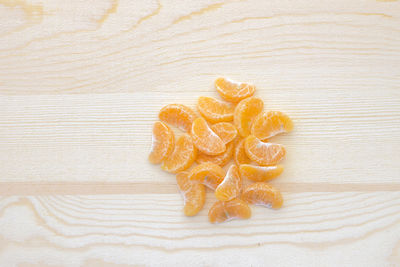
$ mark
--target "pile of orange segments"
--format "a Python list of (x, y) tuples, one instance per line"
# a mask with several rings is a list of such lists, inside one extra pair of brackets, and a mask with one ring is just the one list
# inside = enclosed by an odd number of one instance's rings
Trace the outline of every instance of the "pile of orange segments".
[[(270, 138), (281, 133), (290, 132), (293, 128), (293, 124), (290, 118), (282, 112), (276, 111), (263, 112), (264, 104), (262, 100), (253, 96), (256, 87), (247, 83), (240, 83), (224, 78), (218, 78), (215, 82), (216, 89), (223, 100), (203, 96), (198, 99), (197, 108), (200, 115), (190, 108), (181, 104), (170, 104), (160, 109), (159, 120), (153, 126), (152, 146), (148, 161), (154, 164), (162, 164), (162, 169), (168, 172), (176, 174), (176, 180), (184, 201), (184, 214), (188, 216), (194, 216), (203, 208), (206, 197), (206, 187), (214, 191), (218, 201), (212, 205), (208, 214), (210, 223), (219, 223), (235, 219), (247, 219), (251, 217), (251, 210), (247, 204), (261, 205), (275, 209), (281, 208), (283, 201), (280, 191), (266, 182), (278, 177), (283, 171), (283, 166), (277, 164), (285, 157), (286, 151), (283, 145), (269, 142)], [(177, 128), (184, 132), (176, 141), (170, 126)], [(233, 158), (233, 162), (228, 168), (223, 169)], [(246, 187), (244, 182), (249, 182)]]

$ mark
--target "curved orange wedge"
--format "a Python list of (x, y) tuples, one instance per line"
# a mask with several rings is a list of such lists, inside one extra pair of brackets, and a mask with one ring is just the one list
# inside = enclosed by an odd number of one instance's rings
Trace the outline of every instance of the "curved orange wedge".
[(237, 135), (237, 131), (234, 125), (230, 123), (224, 122), (219, 122), (221, 123), (217, 123), (211, 126), (211, 128), (222, 140), (225, 144), (226, 144), (234, 140)]
[(248, 186), (243, 192), (242, 199), (251, 204), (260, 205), (270, 207), (274, 209), (278, 209), (282, 207), (283, 203), (283, 199), (280, 191), (272, 186), (262, 182), (258, 182)]
[(191, 182), (188, 178), (188, 172), (181, 172), (176, 175), (176, 180), (180, 191), (183, 197), (184, 201), (184, 207), (183, 211), (186, 216), (193, 216), (197, 214), (203, 207), (205, 202), (206, 194), (205, 186), (203, 184), (195, 183)]
[(253, 122), (251, 130), (251, 134), (255, 136), (261, 140), (274, 136), (280, 133), (289, 132), (293, 130), (293, 123), (291, 119), (285, 114), (281, 112), (277, 111), (268, 111), (270, 112), (265, 112), (258, 115)]
[(251, 135), (246, 138), (245, 143), (245, 151), (248, 157), (252, 160), (263, 166), (275, 165), (281, 161), (285, 157), (286, 151), (284, 147), (279, 144), (261, 142), (256, 136)]
[(214, 190), (221, 183), (224, 178), (225, 174), (225, 172), (220, 166), (210, 162), (206, 162), (208, 163), (203, 163), (198, 165), (195, 167), (190, 171), (188, 176), (190, 181), (196, 181), (201, 183)]
[(218, 186), (215, 191), (215, 194), (218, 200), (225, 201), (226, 201), (230, 200), (239, 196), (241, 189), (242, 185), (242, 181), (241, 177), (239, 173), (239, 168), (235, 165), (231, 165), (226, 174), (223, 180)]
[(212, 123), (223, 122), (228, 122), (233, 120), (234, 105), (230, 103), (223, 102), (219, 100), (210, 97), (206, 97), (202, 96), (204, 97), (199, 97), (197, 107), (201, 115), (208, 121)]
[(239, 167), (242, 178), (246, 178), (252, 181), (257, 182), (265, 182), (274, 179), (282, 173), (284, 169), (282, 165), (270, 166), (258, 166), (247, 164), (243, 164)]
[(190, 134), (183, 134), (176, 142), (174, 150), (171, 155), (167, 157), (164, 161), (162, 165), (162, 169), (172, 173), (176, 173), (185, 170), (191, 166), (195, 160), (197, 154), (197, 150), (193, 143)]
[(190, 108), (184, 105), (180, 104), (170, 104), (165, 106), (160, 110), (159, 114), (159, 118), (160, 120), (176, 127), (184, 131), (189, 132), (191, 128), (192, 123), (195, 119), (197, 116), (195, 112)]
[(199, 152), (196, 160), (198, 164), (209, 162), (214, 163), (222, 167), (226, 165), (231, 159), (233, 154), (234, 146), (234, 142), (232, 141), (226, 145), (226, 151), (218, 155), (213, 155), (215, 156), (205, 154), (201, 152)]
[(174, 148), (174, 134), (172, 130), (165, 124), (158, 121), (153, 124), (152, 143), (151, 150), (148, 158), (151, 163), (156, 164), (161, 163), (165, 158), (171, 154)]
[(210, 223), (220, 223), (228, 221), (235, 219), (247, 219), (251, 217), (251, 210), (247, 203), (240, 199), (233, 199), (229, 201), (217, 201), (210, 209), (208, 215)]
[(253, 95), (255, 91), (255, 86), (247, 83), (242, 83), (234, 81), (230, 79), (224, 78), (220, 78), (216, 79), (215, 84), (216, 89), (222, 98), (227, 101), (235, 103), (240, 101), (245, 98), (249, 97)]
[(263, 109), (263, 101), (260, 99), (255, 97), (251, 97), (243, 100), (236, 106), (234, 113), (234, 124), (238, 132), (242, 137), (246, 137), (250, 134), (251, 130), (251, 126), (255, 118)]
[(191, 135), (192, 135), (194, 145), (202, 152), (209, 155), (217, 155), (223, 153), (226, 149), (225, 143), (222, 140), (216, 133), (214, 133), (208, 125), (205, 119), (201, 117), (195, 119), (192, 125)]

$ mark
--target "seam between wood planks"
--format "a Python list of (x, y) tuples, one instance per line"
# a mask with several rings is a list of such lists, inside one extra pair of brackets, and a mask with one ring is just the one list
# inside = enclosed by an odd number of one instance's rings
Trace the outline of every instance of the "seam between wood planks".
[[(55, 195), (59, 194), (68, 195), (87, 195), (110, 194), (165, 194), (178, 193), (176, 184), (158, 183), (140, 183), (118, 182), (2, 182), (0, 185), (0, 195)], [(294, 193), (313, 192), (366, 192), (389, 191), (400, 191), (400, 184), (389, 184), (367, 183), (359, 184), (355, 183), (341, 184), (319, 183), (281, 183), (276, 185), (281, 191)]]

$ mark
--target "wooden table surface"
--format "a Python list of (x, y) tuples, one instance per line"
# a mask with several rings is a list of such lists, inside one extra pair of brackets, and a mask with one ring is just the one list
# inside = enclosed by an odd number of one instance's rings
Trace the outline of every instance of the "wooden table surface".
[[(0, 266), (229, 266), (400, 266), (400, 1), (353, 0), (320, 1), (278, 0), (219, 1), (79, 0), (0, 0)], [(265, 110), (277, 109), (287, 113), (294, 119), (295, 131), (274, 140), (287, 146), (284, 175), (272, 183), (284, 192), (285, 206), (279, 211), (254, 206), (252, 219), (213, 226), (207, 222), (207, 210), (214, 200), (210, 192), (204, 211), (192, 219), (182, 216), (182, 200), (175, 185), (175, 178), (147, 162), (152, 126), (161, 107), (168, 103), (178, 102), (194, 107), (199, 95), (217, 96), (212, 82), (220, 75), (257, 84), (257, 96), (265, 99)]]

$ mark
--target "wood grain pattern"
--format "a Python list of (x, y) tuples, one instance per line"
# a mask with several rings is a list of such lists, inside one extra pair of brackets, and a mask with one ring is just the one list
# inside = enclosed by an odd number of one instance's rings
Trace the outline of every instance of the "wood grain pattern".
[[(0, 0), (0, 266), (201, 266), (400, 266), (400, 15), (400, 1), (390, 0), (321, 1), (203, 0), (199, 1), (129, 0), (64, 1), (58, 0)], [(266, 110), (284, 110), (294, 119), (294, 132), (274, 139), (287, 147), (284, 175), (273, 183), (284, 192), (285, 207), (277, 212), (255, 207), (253, 219), (214, 226), (206, 221), (206, 208), (196, 218), (184, 218), (181, 212), (182, 204), (172, 176), (146, 162), (152, 125), (160, 108), (167, 103), (178, 102), (194, 107), (199, 95), (218, 96), (211, 83), (220, 75), (257, 84), (257, 96), (265, 100)], [(208, 194), (207, 207), (211, 206), (213, 195)]]
[[(342, 266), (355, 264), (373, 266), (385, 262), (394, 264), (398, 258), (397, 244), (400, 221), (400, 192), (382, 192), (362, 193), (358, 192), (340, 193), (298, 193), (286, 194), (286, 207), (278, 212), (260, 207), (254, 208), (252, 220), (236, 221), (223, 225), (210, 225), (207, 221), (206, 209), (194, 218), (183, 217), (181, 210), (182, 200), (178, 194), (67, 196), (12, 197), (1, 200), (1, 236), (9, 243), (3, 247), (3, 253), (0, 260), (5, 260), (4, 255), (8, 256), (7, 261), (11, 264), (31, 262), (70, 266), (84, 265), (85, 261), (94, 258), (98, 260), (120, 264), (159, 265), (164, 264), (171, 265), (177, 262), (186, 266), (194, 263), (208, 265), (223, 265), (227, 264), (260, 266), (267, 262), (280, 262), (281, 266), (293, 266), (299, 259), (283, 255), (303, 255), (300, 259), (303, 264), (312, 265), (321, 261), (329, 265), (333, 263)], [(27, 251), (22, 259), (17, 252), (22, 250)], [(353, 253), (344, 253), (349, 249)], [(341, 253), (340, 259), (334, 259)], [(153, 255), (148, 258), (141, 255)], [(208, 199), (214, 197), (208, 194)]]

